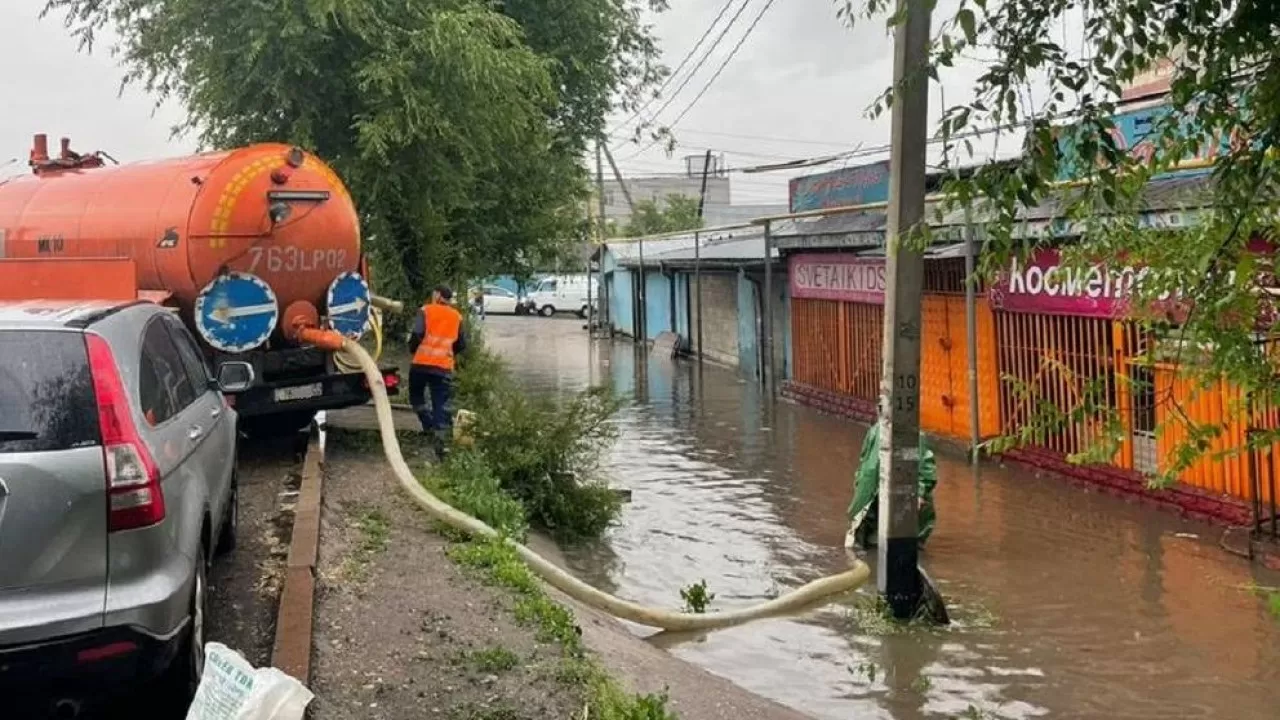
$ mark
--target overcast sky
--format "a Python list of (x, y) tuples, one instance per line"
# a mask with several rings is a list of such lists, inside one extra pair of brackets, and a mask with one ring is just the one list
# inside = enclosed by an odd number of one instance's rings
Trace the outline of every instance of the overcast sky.
[[(881, 21), (864, 23), (852, 30), (837, 20), (832, 0), (777, 0), (769, 8), (717, 80), (673, 128), (681, 147), (669, 158), (661, 146), (646, 150), (625, 140), (631, 126), (617, 129), (612, 147), (625, 175), (681, 171), (681, 156), (712, 149), (725, 154), (729, 168), (825, 154), (888, 143), (888, 119), (868, 120), (864, 110), (891, 80), (892, 48)], [(192, 138), (171, 139), (169, 128), (182, 117), (180, 108), (170, 105), (155, 109), (153, 99), (133, 87), (118, 95), (121, 71), (103, 43), (91, 56), (80, 52), (58, 18), (38, 19), (44, 0), (1, 0), (0, 9), (0, 97), (6, 98), (0, 117), (0, 165), (17, 160), (0, 171), (1, 177), (23, 169), (32, 133), (48, 132), (55, 147), (58, 136), (70, 136), (79, 151), (103, 149), (122, 161), (181, 155), (195, 149)], [(706, 84), (768, 0), (735, 0), (689, 66), (693, 66), (744, 1), (748, 5), (687, 86), (673, 94), (684, 78), (684, 72), (667, 88), (667, 96), (648, 106), (646, 117), (667, 105), (653, 120), (662, 125), (673, 123)], [(674, 68), (708, 28), (727, 0), (671, 0), (672, 9), (652, 19), (669, 67)], [(731, 186), (735, 203), (786, 202), (786, 173), (746, 176), (734, 173)], [(970, 65), (946, 77), (948, 101), (955, 104), (970, 86), (979, 69)], [(931, 91), (931, 110), (937, 113), (938, 87)], [(610, 130), (627, 118), (625, 114), (610, 118)], [(880, 160), (880, 156), (848, 161), (853, 164)]]

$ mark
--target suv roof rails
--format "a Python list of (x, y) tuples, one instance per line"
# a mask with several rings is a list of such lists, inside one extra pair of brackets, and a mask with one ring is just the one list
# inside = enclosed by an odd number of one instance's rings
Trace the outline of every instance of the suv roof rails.
[(126, 301), (88, 313), (78, 316), (66, 324), (67, 327), (79, 329), (86, 329), (91, 325), (126, 309), (139, 305), (150, 304), (143, 300), (134, 300), (132, 301)]

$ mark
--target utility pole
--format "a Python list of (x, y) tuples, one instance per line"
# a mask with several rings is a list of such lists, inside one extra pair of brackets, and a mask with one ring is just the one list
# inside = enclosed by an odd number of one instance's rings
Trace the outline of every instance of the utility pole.
[[(647, 311), (645, 295), (646, 278), (645, 274), (643, 237), (637, 238), (638, 248), (639, 278), (636, 286), (638, 302), (638, 327), (636, 331), (637, 338), (642, 345), (647, 344)], [(636, 208), (629, 190), (607, 146), (602, 144), (601, 147), (631, 212), (631, 216), (635, 218)]]
[[(699, 365), (703, 363), (703, 328), (702, 305), (701, 264), (700, 250), (701, 236), (699, 231), (695, 229), (695, 249), (695, 304), (697, 316), (696, 321), (696, 349)], [(709, 148), (705, 153), (698, 209), (698, 228), (702, 228), (708, 176), (712, 153)]]
[(771, 399), (776, 393), (776, 383), (775, 376), (776, 370), (773, 346), (773, 304), (774, 298), (772, 257), (773, 253), (772, 230), (770, 221), (766, 220), (764, 224), (764, 288), (763, 347), (765, 358), (762, 370), (762, 377), (764, 381), (766, 392)]
[(891, 170), (887, 225), (887, 284), (884, 313), (884, 349), (880, 415), (881, 427), (877, 586), (897, 618), (906, 619), (915, 615), (922, 596), (922, 584), (917, 570), (918, 554), (919, 385), (923, 251), (916, 234), (924, 215), (928, 94), (927, 64), (932, 0), (898, 0), (899, 12), (905, 7), (905, 15), (894, 30), (894, 85), (891, 121)]
[[(592, 257), (598, 252), (602, 253), (606, 238), (606, 203), (604, 193), (602, 150), (602, 142), (598, 138), (596, 150), (596, 176), (598, 217), (597, 228), (597, 242), (594, 249), (588, 255), (588, 286), (587, 290), (588, 318), (588, 334), (590, 339), (596, 337), (596, 330), (595, 326), (597, 315), (592, 300)], [(602, 271), (603, 255), (598, 262)], [(599, 286), (604, 287), (603, 278)]]
[(703, 220), (709, 170), (712, 156), (712, 152), (709, 148), (705, 153), (704, 162), (701, 178), (701, 184), (697, 217), (701, 227), (701, 221)]

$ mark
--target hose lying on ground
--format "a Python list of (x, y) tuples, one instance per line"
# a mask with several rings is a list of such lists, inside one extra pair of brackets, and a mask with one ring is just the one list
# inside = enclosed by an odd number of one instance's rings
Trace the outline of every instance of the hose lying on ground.
[[(704, 630), (742, 624), (753, 620), (780, 615), (814, 605), (819, 601), (857, 588), (869, 578), (869, 568), (859, 560), (847, 571), (816, 580), (777, 598), (751, 607), (720, 613), (699, 614), (674, 612), (644, 606), (615, 597), (588, 585), (526, 547), (509, 539), (507, 540), (534, 572), (550, 585), (583, 603), (625, 620), (670, 631)], [(492, 538), (501, 537), (500, 533), (485, 523), (442, 502), (420, 484), (406, 463), (396, 438), (392, 409), (379, 368), (367, 352), (355, 342), (346, 340), (343, 351), (357, 360), (366, 377), (371, 390), (384, 452), (400, 486), (430, 515), (454, 528), (472, 535)]]

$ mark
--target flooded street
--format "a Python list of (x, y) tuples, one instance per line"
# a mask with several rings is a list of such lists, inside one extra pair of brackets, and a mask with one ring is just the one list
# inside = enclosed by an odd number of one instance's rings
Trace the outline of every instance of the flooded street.
[[(1274, 718), (1280, 715), (1280, 625), (1250, 585), (1278, 586), (1280, 578), (1218, 548), (1221, 529), (1104, 496), (1018, 466), (986, 465), (979, 471), (939, 450), (938, 527), (922, 559), (950, 602), (956, 627), (885, 634), (864, 626), (865, 615), (847, 603), (818, 610), (802, 618), (769, 620), (698, 637), (654, 637), (651, 641), (746, 688), (819, 718), (1212, 718)], [(639, 355), (629, 342), (599, 342), (590, 350), (581, 321), (490, 317), (487, 338), (530, 389), (565, 392), (608, 381), (630, 401), (620, 416), (621, 436), (605, 467), (611, 484), (633, 490), (633, 499), (603, 545), (569, 553), (576, 574), (623, 597), (671, 608), (681, 605), (679, 589), (702, 579), (716, 596), (712, 610), (753, 604), (848, 565), (842, 544), (862, 426), (787, 403), (766, 404), (755, 386), (730, 371)]]

